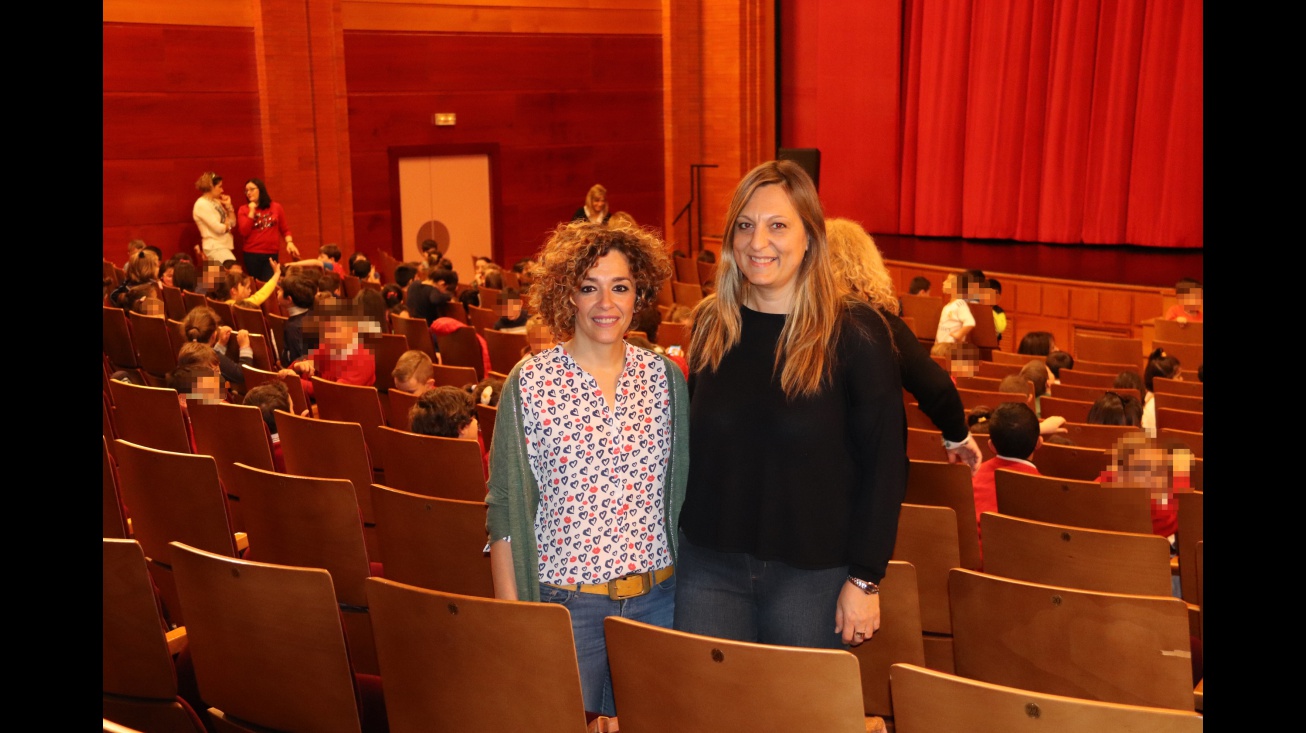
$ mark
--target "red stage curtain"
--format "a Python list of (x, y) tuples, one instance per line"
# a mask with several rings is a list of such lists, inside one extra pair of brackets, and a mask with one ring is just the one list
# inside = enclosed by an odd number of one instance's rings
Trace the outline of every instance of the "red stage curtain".
[(1202, 247), (1202, 5), (1198, 0), (909, 0), (904, 5), (903, 154), (899, 219), (902, 234), (1070, 243)]

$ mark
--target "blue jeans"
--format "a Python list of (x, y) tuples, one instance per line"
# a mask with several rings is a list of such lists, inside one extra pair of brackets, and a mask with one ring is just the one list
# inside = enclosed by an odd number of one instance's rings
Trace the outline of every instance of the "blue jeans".
[(837, 600), (848, 575), (847, 566), (815, 570), (798, 568), (779, 561), (760, 560), (747, 553), (718, 551), (693, 544), (681, 532), (677, 565), (679, 583), (673, 628), (681, 631), (733, 640), (799, 647), (822, 648), (843, 648), (841, 636), (834, 632)]
[(658, 584), (647, 595), (616, 601), (602, 595), (577, 592), (540, 584), (540, 598), (542, 602), (558, 603), (566, 607), (570, 614), (577, 654), (585, 710), (612, 717), (616, 712), (605, 639), (604, 619), (610, 615), (668, 628), (672, 624), (677, 591), (677, 574)]

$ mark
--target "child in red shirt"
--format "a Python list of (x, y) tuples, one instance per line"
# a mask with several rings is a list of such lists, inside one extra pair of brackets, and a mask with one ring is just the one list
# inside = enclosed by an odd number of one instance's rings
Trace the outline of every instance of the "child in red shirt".
[(1183, 325), (1190, 322), (1199, 323), (1203, 322), (1203, 288), (1199, 281), (1189, 278), (1184, 278), (1177, 283), (1176, 288), (1177, 303), (1166, 311), (1164, 319), (1176, 321)]
[(971, 478), (975, 501), (977, 532), (983, 512), (998, 512), (995, 483), (995, 471), (1002, 469), (1015, 470), (1023, 473), (1039, 475), (1038, 469), (1030, 460), (1042, 441), (1040, 434), (1040, 421), (1028, 404), (1014, 402), (1004, 402), (992, 411), (987, 421), (989, 444), (996, 456), (982, 463)]

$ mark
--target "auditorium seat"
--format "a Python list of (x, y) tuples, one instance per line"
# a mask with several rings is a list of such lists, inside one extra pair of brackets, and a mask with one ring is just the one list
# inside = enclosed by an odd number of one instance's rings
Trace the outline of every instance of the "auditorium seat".
[(619, 617), (607, 617), (604, 623), (614, 694), (622, 729), (633, 731), (820, 731), (824, 733), (863, 733), (867, 730), (858, 659), (846, 650), (790, 647), (734, 641), (671, 630)]
[[(366, 725), (360, 713), (356, 688), (364, 700), (363, 710), (385, 710), (367, 704), (369, 687), (357, 688), (330, 573), (322, 568), (305, 568), (239, 560), (173, 543), (178, 590), (188, 614), (187, 630), (199, 689), (218, 730), (344, 731), (362, 733), (385, 730), (384, 720)], [(379, 679), (374, 694), (379, 697)]]
[(890, 673), (895, 712), (896, 730), (902, 733), (1029, 733), (1100, 733), (1104, 731), (1147, 731), (1151, 733), (1202, 733), (1205, 721), (1201, 715), (1171, 709), (1103, 702), (983, 682), (906, 664), (893, 665)]
[[(959, 568), (952, 570), (949, 583), (957, 675), (994, 684), (1101, 701), (1194, 711), (1194, 701), (1188, 614), (1184, 601), (1170, 596), (1148, 596), (1107, 593), (1019, 581)], [(1089, 629), (1101, 631), (1088, 640), (1083, 637)]]
[(386, 559), (384, 576), (391, 580), (434, 590), (489, 598), (494, 596), (490, 560), (485, 549), (487, 508), (484, 501), (461, 501), (427, 496), (375, 484), (371, 488), (378, 540)]
[[(385, 579), (369, 578), (366, 584), (391, 731), (530, 731), (534, 733), (579, 732), (586, 730), (586, 716), (570, 619), (567, 610), (558, 604), (517, 602), (438, 592)], [(681, 687), (685, 678), (665, 679), (665, 683)], [(645, 694), (658, 695), (651, 688)]]

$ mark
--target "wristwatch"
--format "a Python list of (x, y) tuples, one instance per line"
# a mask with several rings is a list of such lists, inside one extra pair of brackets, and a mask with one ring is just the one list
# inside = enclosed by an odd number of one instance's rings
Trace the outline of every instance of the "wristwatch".
[(878, 594), (880, 592), (877, 584), (849, 575), (847, 580), (868, 595)]

